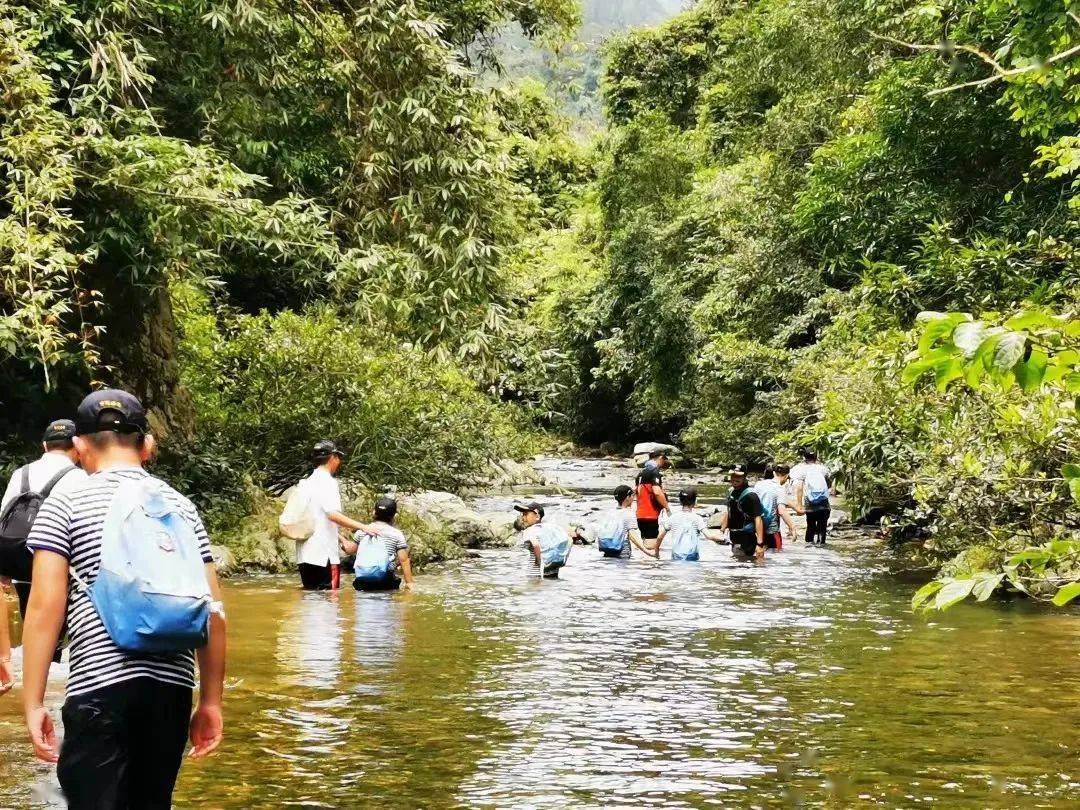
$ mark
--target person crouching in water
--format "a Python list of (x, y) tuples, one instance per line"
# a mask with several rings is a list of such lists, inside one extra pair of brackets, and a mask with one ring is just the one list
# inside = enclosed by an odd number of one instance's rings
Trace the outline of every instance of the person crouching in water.
[(384, 497), (377, 500), (374, 511), (374, 522), (357, 530), (351, 540), (342, 540), (342, 549), (348, 554), (355, 554), (354, 573), (354, 588), (359, 591), (390, 591), (400, 589), (403, 580), (407, 587), (412, 587), (413, 577), (407, 540), (403, 532), (394, 525), (398, 507), (394, 498)]
[(597, 545), (604, 557), (628, 559), (631, 555), (631, 544), (649, 556), (658, 556), (658, 552), (647, 547), (643, 542), (633, 507), (635, 495), (634, 489), (627, 485), (621, 484), (615, 488), (613, 495), (618, 505), (618, 509), (608, 519), (601, 529)]
[(731, 490), (728, 497), (727, 510), (721, 520), (721, 528), (729, 531), (734, 554), (763, 561), (765, 553), (765, 527), (763, 517), (763, 509), (760, 498), (747, 484), (745, 468), (741, 465), (735, 465), (730, 472)]
[(660, 547), (666, 537), (672, 537), (672, 560), (681, 561), (698, 561), (700, 543), (702, 539), (708, 539), (718, 543), (723, 543), (725, 539), (722, 531), (708, 528), (702, 516), (695, 511), (698, 495), (696, 488), (689, 487), (677, 493), (681, 509), (672, 511), (670, 518), (664, 521), (658, 537), (651, 544), (647, 542), (655, 556), (658, 556)]
[(565, 566), (577, 532), (551, 523), (543, 523), (545, 511), (539, 503), (534, 502), (524, 505), (514, 505), (514, 509), (520, 513), (514, 524), (515, 529), (522, 533), (524, 547), (529, 555), (530, 570), (548, 579), (558, 578), (560, 569)]

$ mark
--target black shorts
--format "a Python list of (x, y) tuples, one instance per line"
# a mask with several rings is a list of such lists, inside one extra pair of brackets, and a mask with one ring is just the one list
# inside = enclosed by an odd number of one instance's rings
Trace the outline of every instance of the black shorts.
[(70, 810), (135, 810), (166, 810), (171, 807), (172, 794), (185, 750), (192, 705), (192, 692), (190, 688), (160, 683), (149, 678), (139, 678), (68, 699), (61, 710), (65, 731), (57, 770), (57, 774)]
[(656, 539), (659, 535), (659, 519), (648, 519), (638, 518), (637, 522), (642, 539)]
[(362, 581), (358, 579), (354, 579), (353, 586), (355, 590), (366, 592), (377, 592), (399, 590), (402, 581), (394, 575), (391, 574), (384, 579), (377, 582)]
[(755, 554), (757, 546), (757, 538), (755, 533), (732, 531), (730, 534), (733, 551), (737, 550), (746, 556), (751, 557)]

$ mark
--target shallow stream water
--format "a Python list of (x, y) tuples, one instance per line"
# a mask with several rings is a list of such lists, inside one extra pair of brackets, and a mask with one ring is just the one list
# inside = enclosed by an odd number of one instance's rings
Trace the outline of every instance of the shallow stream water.
[[(303, 594), (291, 578), (250, 578), (226, 584), (231, 646), (225, 747), (211, 761), (186, 763), (176, 795), (177, 807), (762, 807), (807, 806), (1077, 807), (1080, 792), (1080, 614), (1039, 609), (1023, 603), (960, 607), (929, 619), (912, 615), (908, 606), (915, 584), (895, 576), (887, 552), (869, 538), (845, 539), (820, 550), (792, 544), (760, 566), (734, 561), (726, 550), (709, 545), (700, 564), (604, 560), (594, 549), (577, 548), (558, 582), (527, 577), (522, 550), (490, 551), (421, 575), (416, 592), (393, 595)], [(55, 794), (51, 769), (33, 761), (22, 728), (17, 694), (0, 698), (0, 807), (46, 806)], [(610, 488), (633, 475), (629, 467), (598, 461), (550, 461), (544, 471), (562, 487), (518, 492), (517, 497), (537, 495), (557, 518), (577, 519), (607, 507)], [(672, 484), (699, 483), (707, 503), (719, 500), (723, 489), (714, 473), (692, 471), (675, 475)], [(512, 493), (479, 498), (484, 509), (509, 508)], [(62, 669), (50, 688), (53, 706), (62, 700)]]

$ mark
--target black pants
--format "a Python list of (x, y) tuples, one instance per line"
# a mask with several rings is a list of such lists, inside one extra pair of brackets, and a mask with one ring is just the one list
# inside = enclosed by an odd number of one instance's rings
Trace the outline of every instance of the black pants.
[(318, 566), (301, 562), (298, 566), (303, 588), (306, 590), (329, 590), (332, 585), (332, 570), (329, 564)]
[(659, 535), (659, 519), (648, 519), (638, 518), (637, 522), (642, 539), (656, 539)]
[(828, 520), (831, 513), (830, 509), (806, 512), (806, 543), (810, 544), (816, 542), (820, 544), (826, 544), (826, 537)]
[[(12, 584), (18, 597), (20, 615), (24, 623), (24, 627), (31, 590), (31, 582), (20, 581)], [(67, 631), (66, 619), (65, 624), (61, 631), (57, 646), (52, 660), (54, 664), (61, 662), (64, 639)]]
[(171, 807), (172, 794), (185, 750), (192, 703), (192, 689), (160, 683), (148, 678), (139, 678), (68, 699), (63, 706), (64, 735), (57, 771), (58, 777), (70, 810), (166, 810)]

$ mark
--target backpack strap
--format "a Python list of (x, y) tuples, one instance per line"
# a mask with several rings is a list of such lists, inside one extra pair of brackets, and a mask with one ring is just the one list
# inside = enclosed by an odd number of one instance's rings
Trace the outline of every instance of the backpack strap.
[(21, 495), (30, 492), (29, 463), (21, 468)]
[(40, 493), (43, 499), (47, 498), (56, 484), (70, 472), (75, 469), (75, 465), (70, 465), (57, 473), (48, 481)]

